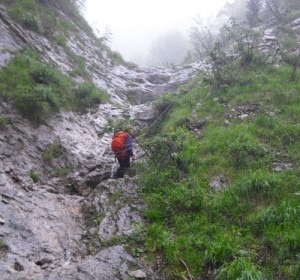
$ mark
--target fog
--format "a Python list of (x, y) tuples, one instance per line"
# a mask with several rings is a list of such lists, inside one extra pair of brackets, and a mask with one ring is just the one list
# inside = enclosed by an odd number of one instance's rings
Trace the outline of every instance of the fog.
[(102, 36), (108, 31), (112, 32), (111, 39), (108, 45), (110, 46), (112, 50), (117, 51), (123, 56), (125, 60), (134, 62), (143, 65), (149, 55), (149, 51), (155, 40), (162, 34), (169, 32), (178, 31), (184, 35), (187, 41), (192, 26), (195, 26), (195, 18), (200, 15), (203, 18), (214, 19), (221, 8), (228, 2), (232, 3), (232, 0), (176, 0), (153, 0), (149, 1), (139, 0), (109, 0), (105, 1), (93, 0), (86, 0), (84, 15), (87, 20), (95, 30), (98, 36)]

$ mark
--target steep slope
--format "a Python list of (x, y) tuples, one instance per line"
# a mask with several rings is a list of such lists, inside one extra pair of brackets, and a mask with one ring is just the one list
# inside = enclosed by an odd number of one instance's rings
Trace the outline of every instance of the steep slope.
[[(0, 5), (0, 63), (2, 67), (22, 50), (29, 47), (35, 49), (45, 60), (63, 73), (68, 75), (78, 66), (74, 61), (74, 54), (84, 60), (84, 70), (97, 86), (110, 94), (110, 102), (93, 109), (84, 114), (69, 112), (60, 112), (38, 126), (23, 118), (9, 100), (1, 100), (0, 117), (5, 120), (5, 125), (1, 127), (0, 142), (0, 185), (1, 197), (0, 236), (1, 240), (0, 259), (0, 273), (2, 279), (126, 279), (143, 271), (133, 272), (142, 268), (148, 275), (149, 279), (158, 279), (154, 272), (129, 249), (124, 240), (130, 240), (143, 220), (140, 210), (143, 206), (139, 199), (136, 178), (126, 177), (117, 181), (109, 178), (116, 164), (110, 149), (111, 132), (106, 128), (110, 119), (122, 119), (126, 115), (140, 123), (146, 123), (154, 117), (150, 107), (144, 103), (178, 87), (196, 75), (200, 67), (196, 64), (183, 67), (142, 69), (134, 65), (124, 66), (116, 64), (109, 58), (106, 49), (100, 50), (97, 40), (83, 31), (62, 10), (57, 13), (76, 28), (67, 36), (65, 47), (60, 46), (42, 34), (27, 29), (9, 17), (6, 5)], [(79, 75), (74, 75), (74, 81), (85, 80)], [(135, 146), (138, 157), (143, 153)]]

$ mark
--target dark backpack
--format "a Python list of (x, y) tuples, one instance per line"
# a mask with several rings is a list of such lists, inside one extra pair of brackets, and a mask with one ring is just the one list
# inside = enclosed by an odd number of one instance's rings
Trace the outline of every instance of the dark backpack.
[(111, 143), (111, 148), (117, 158), (124, 158), (127, 156), (126, 147), (126, 140), (129, 134), (124, 131), (118, 131), (114, 136)]

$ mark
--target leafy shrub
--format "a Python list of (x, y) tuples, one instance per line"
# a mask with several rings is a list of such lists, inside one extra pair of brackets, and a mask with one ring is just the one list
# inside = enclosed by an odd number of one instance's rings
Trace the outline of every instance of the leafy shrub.
[(14, 1), (14, 2), (10, 7), (8, 11), (11, 17), (26, 27), (36, 32), (40, 32), (42, 31), (42, 27), (40, 21), (38, 17), (38, 11), (37, 13), (38, 8), (35, 0), (24, 0), (22, 1)]
[(46, 162), (48, 162), (55, 158), (57, 158), (63, 155), (64, 151), (64, 150), (59, 140), (54, 140), (51, 144), (47, 145), (47, 146), (44, 152), (44, 156), (43, 157)]
[(29, 75), (33, 82), (37, 84), (50, 85), (54, 85), (58, 87), (62, 87), (62, 78), (60, 73), (58, 72), (53, 68), (48, 65), (39, 63), (34, 63), (29, 71)]
[(85, 58), (82, 56), (76, 54), (72, 52), (69, 52), (69, 54), (72, 58), (73, 61), (76, 66), (70, 73), (71, 76), (78, 76), (86, 78), (90, 78), (90, 75), (86, 69), (86, 65)]
[(53, 93), (52, 88), (44, 85), (37, 85), (32, 88), (27, 88), (17, 87), (17, 93), (15, 97), (15, 104), (17, 108), (23, 115), (29, 119), (38, 123), (47, 118), (52, 114), (50, 113), (57, 111), (59, 107), (58, 102), (57, 96)]
[(283, 44), (285, 48), (290, 49), (297, 48), (297, 37), (293, 34), (286, 34), (283, 40)]
[(144, 141), (143, 148), (147, 150), (148, 154), (151, 158), (152, 162), (156, 167), (163, 168), (168, 166), (172, 166), (176, 165), (176, 155), (182, 150), (185, 139), (182, 135), (179, 129), (167, 135), (156, 136), (151, 139), (152, 140)]
[(122, 119), (114, 119), (110, 118), (107, 120), (106, 129), (109, 132), (116, 132), (122, 130), (128, 131), (132, 129), (135, 125), (133, 120), (128, 118)]
[(32, 170), (31, 172), (30, 170), (30, 175), (29, 173), (31, 180), (32, 178), (33, 182), (38, 182), (40, 179), (40, 174), (39, 174), (36, 172)]
[(82, 110), (93, 105), (96, 105), (104, 102), (108, 100), (108, 96), (107, 93), (100, 90), (93, 84), (91, 83), (85, 83), (78, 85), (73, 91), (73, 92), (75, 100), (75, 108)]
[(174, 101), (174, 96), (170, 94), (168, 94), (158, 99), (154, 102), (154, 109), (158, 114), (158, 115), (164, 112), (167, 108), (171, 106)]
[(67, 41), (65, 35), (59, 34), (54, 34), (54, 39), (58, 45), (59, 45), (65, 48), (67, 47)]
[(38, 123), (48, 118), (51, 114), (60, 110), (61, 108), (82, 110), (90, 106), (104, 102), (108, 99), (108, 94), (100, 90), (93, 83), (84, 83), (76, 86), (72, 92), (71, 88), (74, 83), (68, 77), (56, 70), (47, 63), (40, 61), (39, 56), (33, 52), (27, 52), (16, 57), (0, 71), (0, 91), (4, 97), (10, 97), (19, 111), (27, 118)]
[(289, 53), (283, 56), (283, 61), (289, 65), (290, 66), (289, 81), (294, 82), (298, 80), (298, 74), (297, 72), (299, 68), (300, 62), (300, 55), (298, 54)]
[(243, 25), (236, 23), (234, 19), (231, 19), (229, 23), (221, 29), (222, 37), (215, 45), (213, 49), (208, 51), (212, 66), (210, 73), (205, 74), (206, 78), (205, 81), (213, 84), (218, 88), (219, 88), (246, 84), (252, 82), (245, 79), (245, 73), (249, 71), (251, 68), (264, 65), (266, 60), (263, 55), (258, 53), (256, 50), (257, 42), (258, 44), (259, 33), (250, 29), (245, 28)]

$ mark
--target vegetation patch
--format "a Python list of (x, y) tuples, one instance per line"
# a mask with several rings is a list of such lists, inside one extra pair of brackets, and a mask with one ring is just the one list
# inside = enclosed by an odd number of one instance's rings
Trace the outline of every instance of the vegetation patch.
[(34, 183), (38, 182), (40, 179), (40, 174), (33, 170), (31, 170), (29, 174), (30, 178), (34, 181), (32, 182), (36, 182)]
[(61, 109), (72, 110), (78, 110), (82, 111), (87, 108), (100, 103), (104, 102), (108, 100), (108, 94), (100, 90), (92, 83), (85, 83), (76, 85), (70, 78), (56, 70), (50, 65), (42, 61), (38, 55), (30, 50), (17, 56), (7, 65), (0, 71), (0, 84), (1, 98), (10, 99), (13, 101), (17, 109), (27, 118), (34, 122), (39, 123)]
[(5, 129), (8, 123), (6, 119), (1, 117), (0, 118), (0, 130), (1, 130)]
[[(279, 275), (283, 279), (297, 279), (300, 270), (299, 263), (299, 204), (299, 138), (300, 133), (299, 120), (299, 84), (289, 81), (289, 68), (285, 66), (274, 68), (260, 64), (255, 74), (251, 69), (243, 75), (248, 82), (234, 83), (224, 88), (206, 84), (178, 96), (162, 122), (151, 130), (151, 140), (141, 141), (152, 157), (148, 166), (144, 166), (143, 177), (143, 192), (147, 207), (144, 212), (148, 222), (145, 237), (146, 250), (150, 254), (164, 256), (167, 264), (164, 274), (171, 279), (180, 279), (187, 276), (186, 269), (181, 265), (181, 260), (185, 262), (191, 273), (195, 278), (209, 279), (210, 275), (216, 272), (218, 279), (272, 279)], [(178, 115), (185, 118), (207, 122), (201, 133), (201, 137), (195, 138), (184, 122), (179, 120)], [(241, 119), (233, 114), (228, 123), (227, 117), (233, 108), (244, 108), (247, 104), (255, 104), (255, 113), (249, 118)], [(210, 186), (211, 179), (220, 174), (226, 178), (226, 187), (221, 190), (216, 190)], [(290, 163), (292, 168), (278, 172), (273, 168), (276, 162)], [(159, 111), (163, 111), (170, 103), (167, 98), (159, 104)]]

